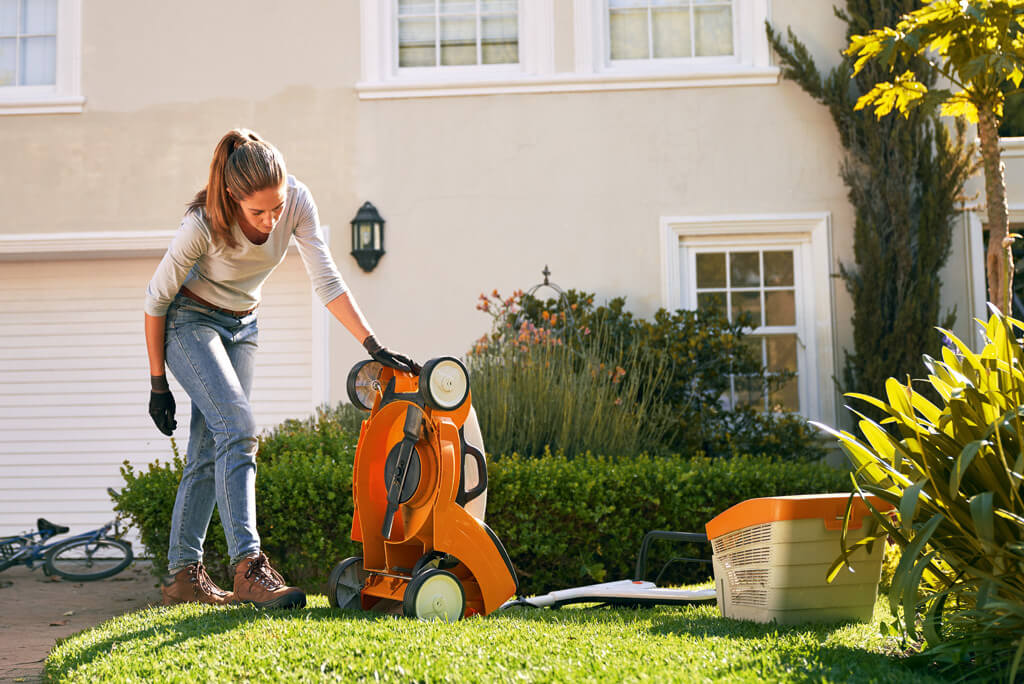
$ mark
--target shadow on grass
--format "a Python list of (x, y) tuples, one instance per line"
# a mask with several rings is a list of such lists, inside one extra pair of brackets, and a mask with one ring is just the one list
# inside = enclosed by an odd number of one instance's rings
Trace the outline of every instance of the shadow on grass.
[[(45, 667), (45, 674), (50, 681), (58, 680), (115, 651), (120, 644), (140, 639), (155, 639), (150, 651), (168, 651), (184, 644), (193, 639), (202, 639), (236, 630), (240, 626), (258, 621), (273, 620), (292, 620), (298, 617), (310, 621), (345, 619), (374, 620), (392, 619), (396, 616), (375, 613), (351, 611), (341, 612), (331, 608), (310, 608), (294, 610), (265, 610), (243, 605), (223, 608), (213, 608), (196, 615), (187, 615), (172, 621), (164, 621), (140, 629), (119, 631), (116, 636), (98, 640), (81, 651), (66, 658), (59, 666), (48, 657)], [(77, 639), (94, 630), (103, 630), (108, 622), (95, 628), (77, 633), (57, 642), (57, 644)], [(142, 613), (166, 610), (160, 607), (155, 607), (129, 614), (147, 619)]]

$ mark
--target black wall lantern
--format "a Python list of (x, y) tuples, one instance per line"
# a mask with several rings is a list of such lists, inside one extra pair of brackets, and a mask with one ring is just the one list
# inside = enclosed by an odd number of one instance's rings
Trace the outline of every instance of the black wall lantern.
[(352, 227), (352, 254), (361, 268), (366, 272), (372, 271), (384, 253), (384, 226), (385, 222), (376, 209), (370, 202), (365, 202), (360, 208), (351, 223)]

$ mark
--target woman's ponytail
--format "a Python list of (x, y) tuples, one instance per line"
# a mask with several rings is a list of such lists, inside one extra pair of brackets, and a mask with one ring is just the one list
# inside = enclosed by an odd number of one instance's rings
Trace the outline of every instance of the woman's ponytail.
[(249, 129), (233, 129), (223, 136), (215, 148), (206, 187), (197, 193), (189, 205), (190, 210), (204, 209), (214, 242), (233, 248), (238, 246), (231, 229), (232, 223), (237, 219), (238, 203), (236, 199), (244, 199), (261, 190), (278, 187), (285, 181), (286, 173), (283, 157), (275, 147)]

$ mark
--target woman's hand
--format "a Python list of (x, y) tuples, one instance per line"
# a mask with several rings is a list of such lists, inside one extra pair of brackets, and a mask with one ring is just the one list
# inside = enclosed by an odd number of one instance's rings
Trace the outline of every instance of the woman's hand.
[(371, 357), (384, 365), (401, 371), (410, 372), (415, 375), (419, 374), (421, 367), (407, 356), (391, 351), (381, 345), (372, 334), (363, 340), (363, 345)]
[(169, 437), (177, 426), (175, 418), (176, 405), (165, 376), (151, 376), (151, 391), (149, 405), (149, 413), (159, 431)]

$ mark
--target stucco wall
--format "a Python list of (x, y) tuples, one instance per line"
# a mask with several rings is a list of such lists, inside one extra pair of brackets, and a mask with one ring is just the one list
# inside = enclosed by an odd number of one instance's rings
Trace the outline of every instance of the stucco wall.
[[(204, 182), (213, 145), (230, 126), (251, 126), (282, 149), (291, 171), (309, 185), (319, 203), (322, 223), (332, 226), (335, 258), (383, 342), (420, 358), (444, 353), (462, 354), (490, 321), (474, 309), (477, 294), (497, 288), (503, 293), (536, 284), (546, 263), (559, 285), (595, 291), (601, 299), (625, 294), (632, 309), (646, 316), (662, 305), (658, 222), (662, 216), (831, 212), (833, 263), (851, 254), (852, 213), (838, 171), (842, 152), (828, 112), (792, 84), (604, 92), (528, 94), (361, 101), (353, 87), (360, 77), (359, 2), (316, 3), (299, 12), (292, 4), (262, 0), (213, 3), (191, 0), (168, 3), (89, 0), (83, 9), (83, 90), (88, 102), (80, 115), (0, 116), (0, 186), (18, 191), (0, 193), (0, 234), (174, 229), (185, 203)], [(774, 0), (772, 20), (780, 29), (789, 26), (807, 43), (823, 72), (837, 62), (844, 31), (828, 3)], [(387, 254), (373, 273), (364, 275), (349, 256), (348, 223), (365, 200), (373, 201), (387, 220)], [(345, 374), (362, 350), (336, 325), (332, 345), (333, 398), (343, 397)], [(556, 0), (556, 69), (567, 70), (573, 66), (571, 2)], [(840, 346), (850, 340), (851, 303), (836, 280), (834, 313)], [(144, 377), (146, 358), (142, 349), (135, 361)], [(957, 265), (949, 278), (964, 278)]]

